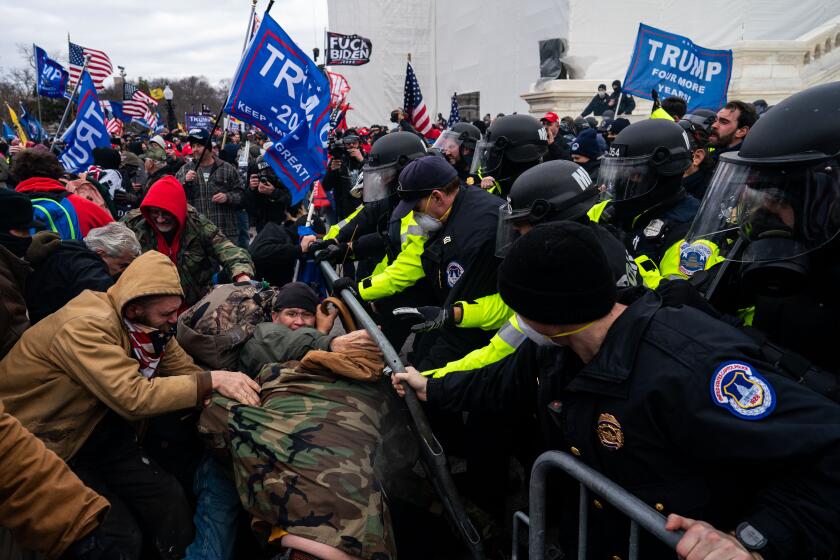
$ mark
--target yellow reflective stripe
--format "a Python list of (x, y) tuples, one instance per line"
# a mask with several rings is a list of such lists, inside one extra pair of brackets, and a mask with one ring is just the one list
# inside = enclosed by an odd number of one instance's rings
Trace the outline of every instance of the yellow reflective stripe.
[(660, 273), (662, 277), (670, 279), (679, 278), (687, 279), (700, 270), (707, 270), (725, 260), (720, 254), (720, 249), (716, 243), (702, 239), (689, 243), (684, 239), (677, 242), (667, 249), (660, 263)]
[(499, 361), (515, 352), (517, 348), (525, 339), (524, 334), (519, 342), (511, 337), (506, 341), (501, 332), (508, 327), (512, 328), (509, 332), (519, 332), (514, 316), (510, 322), (497, 332), (486, 346), (475, 350), (458, 360), (448, 363), (443, 367), (432, 370), (421, 372), (424, 376), (440, 378), (454, 371), (471, 371)]
[(462, 308), (462, 319), (458, 326), (462, 328), (479, 328), (483, 330), (496, 330), (502, 327), (514, 313), (504, 302), (501, 298), (498, 293), (485, 296), (481, 297), (474, 301), (465, 301), (455, 302), (460, 304)]
[(336, 237), (341, 229), (348, 224), (351, 220), (357, 216), (360, 211), (364, 208), (364, 205), (360, 205), (349, 215), (344, 219), (330, 227), (327, 233), (323, 239), (328, 240)]

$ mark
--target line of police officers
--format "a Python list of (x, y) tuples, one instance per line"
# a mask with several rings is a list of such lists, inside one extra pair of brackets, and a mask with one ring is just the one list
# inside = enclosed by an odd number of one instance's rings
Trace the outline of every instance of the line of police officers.
[[(615, 138), (602, 161), (596, 184), (580, 166), (568, 161), (541, 162), (547, 150), (545, 130), (531, 116), (513, 115), (496, 119), (483, 138), (470, 124), (458, 124), (435, 144), (441, 157), (428, 156), (422, 142), (413, 133), (392, 133), (375, 142), (363, 171), (363, 207), (309, 250), (336, 263), (354, 259), (382, 259), (370, 275), (341, 279), (335, 289), (350, 288), (375, 306), (387, 335), (403, 339), (408, 332), (391, 317), (407, 318), (416, 336), (412, 360), (419, 368), (394, 374), (394, 382), (407, 381), (428, 404), (430, 415), (457, 419), (464, 410), (482, 420), (466, 429), (482, 449), (465, 452), (485, 461), (486, 474), (473, 465), (486, 501), (499, 500), (504, 461), (492, 459), (494, 453), (511, 453), (514, 431), (536, 417), (546, 448), (566, 449), (669, 516), (668, 529), (686, 529), (677, 551), (683, 558), (829, 558), (840, 538), (840, 413), (837, 405), (840, 362), (836, 351), (840, 241), (840, 83), (830, 83), (793, 95), (760, 117), (738, 151), (723, 154), (701, 204), (685, 192), (681, 178), (691, 162), (691, 142), (684, 128), (669, 120), (649, 119), (627, 126)], [(596, 499), (592, 504), (590, 542), (596, 557), (618, 556), (624, 536), (613, 511)], [(673, 556), (655, 542), (643, 542), (644, 558)], [(487, 190), (471, 185), (475, 176)]]

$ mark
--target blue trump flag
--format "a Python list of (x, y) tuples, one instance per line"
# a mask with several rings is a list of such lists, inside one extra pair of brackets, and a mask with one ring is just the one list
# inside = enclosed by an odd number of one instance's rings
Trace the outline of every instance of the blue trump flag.
[(60, 98), (64, 97), (68, 81), (69, 75), (62, 65), (48, 56), (45, 51), (36, 45), (33, 45), (35, 53), (37, 76), (37, 89), (38, 95), (53, 98)]
[(88, 72), (83, 72), (80, 86), (77, 117), (72, 126), (72, 135), (66, 135), (67, 146), (58, 158), (66, 170), (76, 172), (85, 169), (93, 163), (93, 149), (97, 147), (110, 147), (110, 135), (106, 129), (103, 112), (96, 94), (96, 90)]
[(20, 102), (21, 115), (19, 121), (23, 127), (28, 137), (35, 142), (38, 143), (42, 142), (46, 136), (46, 134), (39, 120), (28, 111), (26, 105), (22, 102)]
[(731, 74), (733, 54), (731, 50), (714, 50), (701, 47), (685, 37), (640, 24), (631, 61), (624, 81), (623, 90), (643, 98), (651, 99), (651, 90), (656, 89), (661, 98), (677, 96), (685, 100), (689, 112), (702, 108), (717, 110), (725, 105)]
[(266, 13), (256, 34), (249, 44), (235, 75), (225, 110), (230, 115), (255, 126), (264, 132), (273, 143), (265, 154), (271, 166), (290, 192), (293, 205), (305, 197), (311, 184), (326, 172), (329, 119), (330, 84), (327, 77), (288, 36), (278, 24)]
[(113, 117), (122, 121), (125, 123), (129, 123), (133, 121), (133, 116), (125, 113), (123, 109), (123, 103), (120, 101), (110, 101), (109, 104), (110, 110)]

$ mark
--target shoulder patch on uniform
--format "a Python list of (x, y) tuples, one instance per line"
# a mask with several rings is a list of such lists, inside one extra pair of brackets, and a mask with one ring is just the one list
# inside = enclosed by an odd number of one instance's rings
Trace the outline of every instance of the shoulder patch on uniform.
[(683, 242), (680, 249), (679, 271), (689, 277), (699, 271), (704, 270), (712, 253), (712, 249), (706, 245), (701, 243), (691, 243)]
[(460, 278), (464, 271), (463, 267), (457, 261), (451, 261), (447, 267), (446, 271), (447, 283), (450, 288), (454, 287)]
[(737, 417), (746, 420), (757, 420), (768, 416), (774, 409), (776, 405), (776, 394), (766, 379), (745, 362), (730, 361), (720, 364), (711, 379), (711, 395), (715, 404), (725, 409)]
[(466, 184), (470, 186), (474, 185), (475, 183), (475, 179), (471, 176), (466, 179)]

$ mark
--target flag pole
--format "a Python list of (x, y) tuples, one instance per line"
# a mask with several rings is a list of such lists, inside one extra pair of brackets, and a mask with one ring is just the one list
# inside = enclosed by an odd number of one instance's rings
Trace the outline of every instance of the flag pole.
[[(68, 115), (74, 98), (79, 88), (79, 86), (82, 80), (83, 74), (86, 70), (91, 55), (85, 55), (84, 63), (82, 69), (79, 74), (79, 77), (75, 84), (72, 92), (57, 130), (50, 147), (50, 151), (52, 151), (56, 141), (60, 136), (60, 134)], [(69, 39), (69, 33), (68, 35), (68, 41)]]
[[(41, 111), (40, 95), (39, 91), (39, 87), (40, 76), (36, 76), (36, 85), (35, 90), (39, 124), (41, 125), (41, 132), (44, 133), (43, 127), (43, 123)], [(38, 69), (37, 57), (36, 54), (35, 45), (33, 42), (33, 56), (35, 59), (35, 63), (36, 73), (37, 75)], [(43, 138), (40, 139), (43, 141)]]

